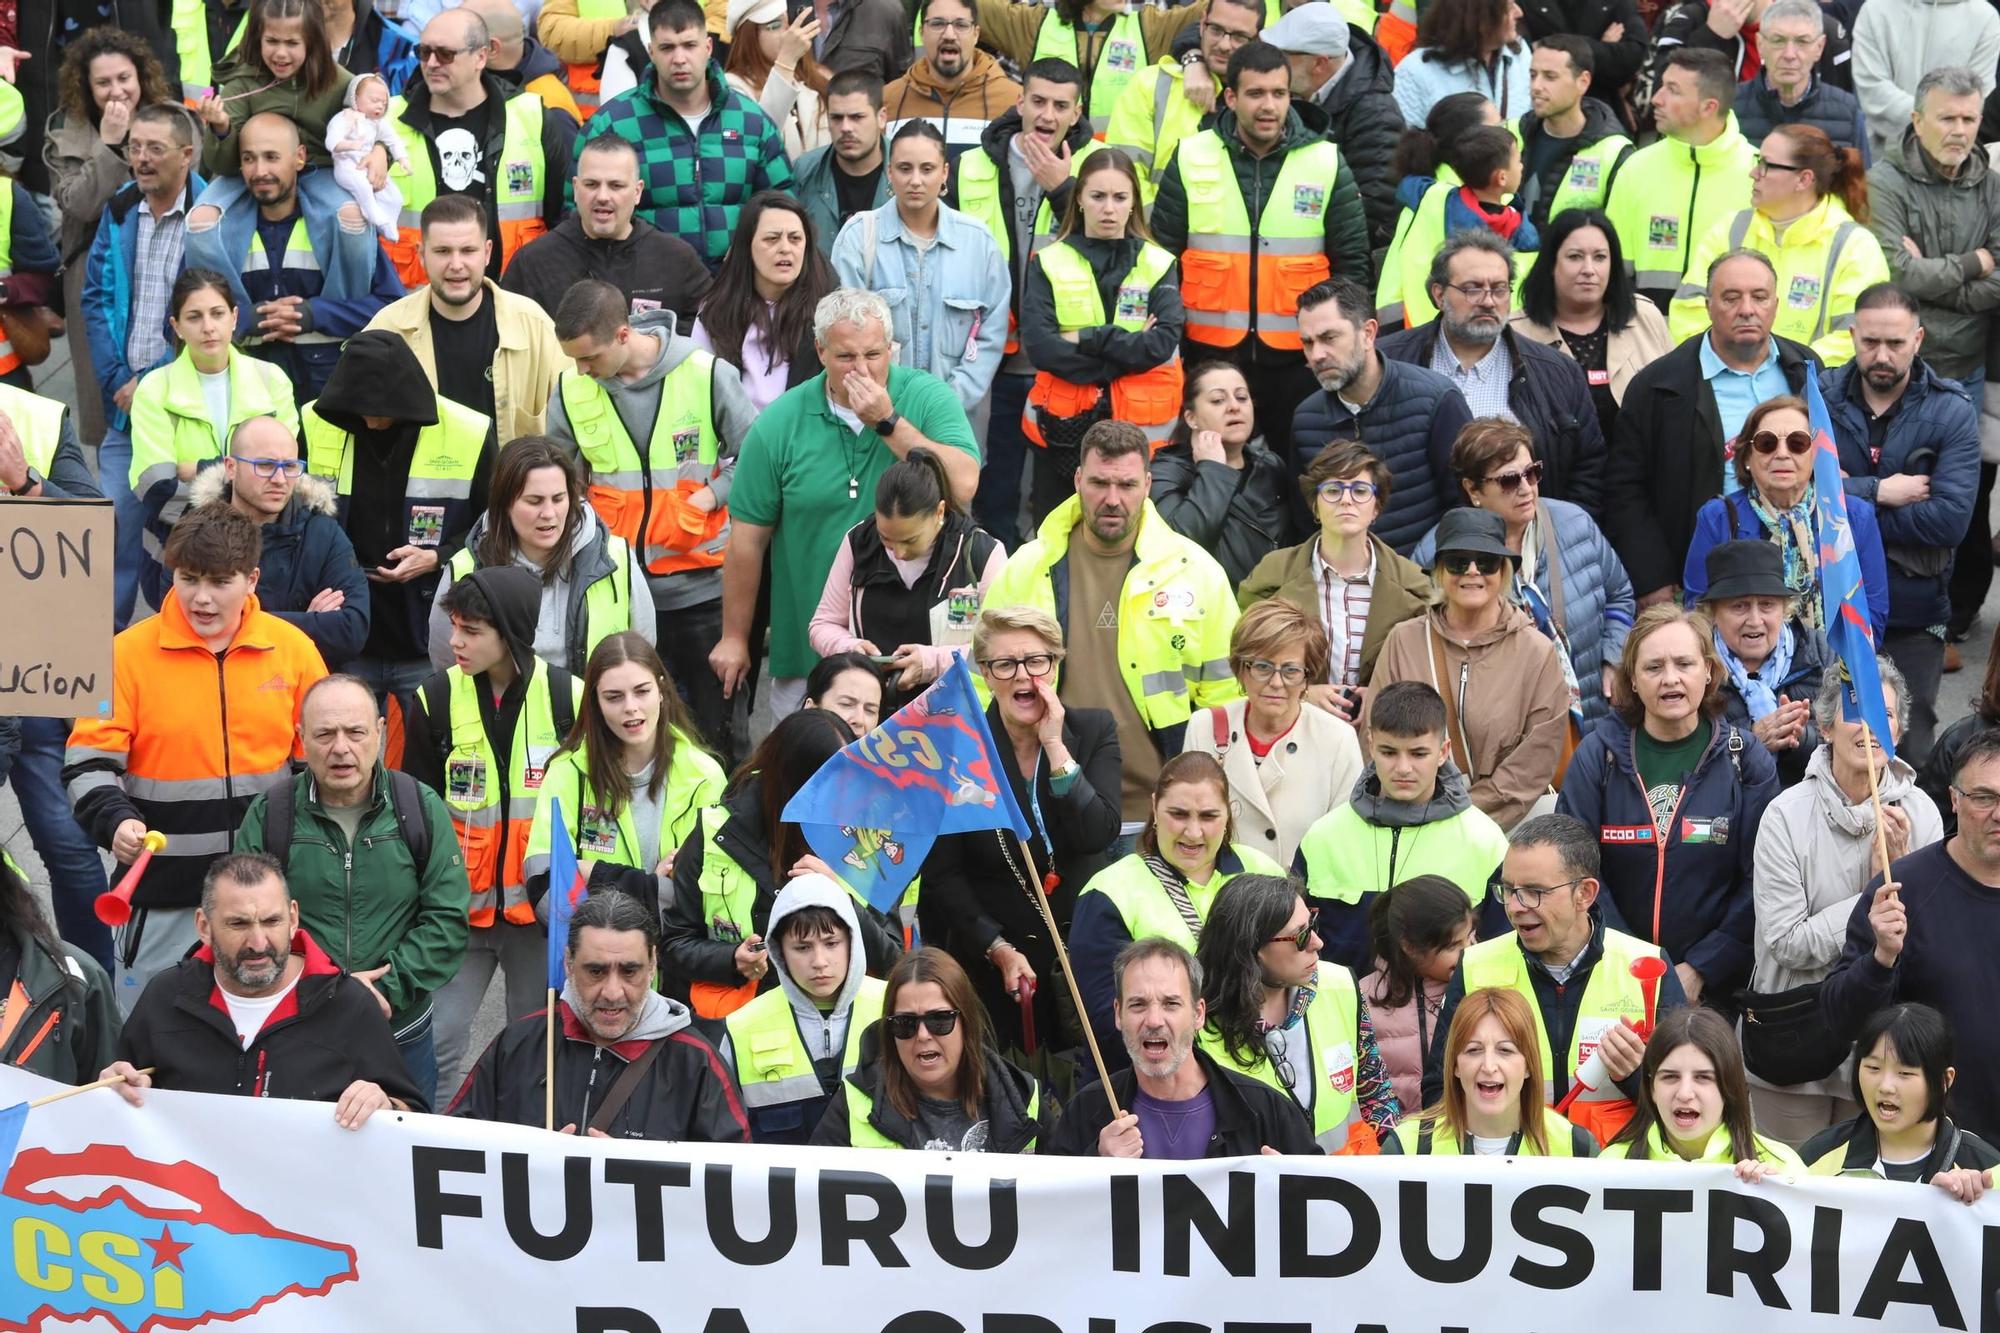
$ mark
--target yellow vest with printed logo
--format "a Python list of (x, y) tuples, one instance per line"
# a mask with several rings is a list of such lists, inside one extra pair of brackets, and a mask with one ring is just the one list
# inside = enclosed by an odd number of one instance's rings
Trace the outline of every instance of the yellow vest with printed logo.
[[(1066, 242), (1055, 242), (1036, 256), (1050, 285), (1057, 328), (1063, 333), (1109, 325), (1131, 332), (1142, 332), (1149, 316), (1150, 292), (1174, 270), (1172, 254), (1149, 242), (1142, 242), (1135, 263), (1119, 284), (1116, 309), (1108, 321), (1096, 275), (1083, 255)], [(1177, 351), (1168, 361), (1149, 370), (1120, 376), (1110, 382), (1111, 417), (1141, 426), (1155, 451), (1170, 437), (1181, 403), (1184, 376)], [(1104, 393), (1103, 385), (1076, 385), (1043, 370), (1036, 377), (1023, 412), (1022, 427), (1028, 438), (1039, 446), (1047, 444), (1040, 418), (1044, 412), (1057, 418), (1075, 418), (1094, 409)]]
[(1187, 339), (1216, 347), (1240, 345), (1254, 324), (1262, 343), (1277, 350), (1301, 350), (1297, 319), (1299, 296), (1332, 274), (1325, 233), (1326, 214), (1340, 163), (1339, 152), (1331, 142), (1318, 141), (1287, 151), (1270, 196), (1252, 224), (1227, 145), (1212, 128), (1182, 140), (1176, 154), (1187, 200), (1187, 240), (1181, 260)]
[[(410, 543), (435, 547), (443, 533), (468, 530), (472, 521), (471, 498), (473, 481), (491, 426), (487, 416), (443, 397), (436, 398), (438, 422), (420, 429), (408, 473), (403, 504)], [(352, 496), (355, 452), (351, 435), (321, 417), (311, 402), (299, 411), (306, 444), (307, 471), (335, 482), (337, 516), (345, 528)]]
[[(1103, 137), (1117, 96), (1148, 59), (1141, 21), (1136, 8), (1127, 8), (1116, 15), (1110, 30), (1099, 45), (1096, 65), (1087, 73), (1088, 93), (1087, 111), (1094, 136)], [(1080, 67), (1078, 31), (1052, 9), (1047, 12), (1039, 28), (1030, 61), (1052, 57)]]
[[(543, 102), (537, 93), (519, 92), (505, 101), (501, 155), (493, 170), (497, 178), (486, 183), (495, 203), (502, 271), (521, 248), (547, 231), (542, 212), (546, 170), (542, 148)], [(384, 118), (404, 146), (406, 161), (391, 172), (403, 196), (396, 237), (384, 242), (400, 278), (412, 291), (428, 282), (421, 256), (421, 213), (438, 194), (429, 139), (402, 119), (408, 103), (400, 96), (393, 100)]]
[[(1357, 1094), (1359, 1055), (1359, 997), (1351, 974), (1340, 965), (1320, 962), (1315, 990), (1301, 1020), (1310, 1054), (1311, 1070), (1304, 1068), (1304, 1052), (1291, 1055), (1294, 1077), (1314, 1077), (1311, 1114), (1315, 1139), (1326, 1154), (1336, 1153), (1348, 1144), (1350, 1129), (1362, 1121)], [(1293, 1096), (1269, 1056), (1261, 1056), (1253, 1066), (1245, 1069), (1229, 1052), (1214, 1027), (1203, 1028), (1199, 1043), (1223, 1066)]]
[[(726, 1022), (745, 1108), (755, 1126), (760, 1114), (788, 1104), (816, 1101), (825, 1097), (811, 1055), (806, 1049), (785, 990), (771, 989), (728, 1016)], [(863, 1032), (881, 1017), (886, 982), (865, 976), (850, 1005), (840, 1071), (843, 1080), (858, 1068)], [(859, 939), (852, 939), (849, 947), (859, 949)]]
[(719, 450), (712, 396), (714, 356), (698, 349), (663, 376), (658, 405), (643, 458), (607, 391), (595, 379), (569, 371), (562, 372), (557, 386), (570, 427), (590, 468), (589, 502), (613, 534), (638, 547), (646, 570), (655, 576), (720, 567), (728, 543), (729, 521), (725, 506), (703, 512), (687, 500), (714, 477)]

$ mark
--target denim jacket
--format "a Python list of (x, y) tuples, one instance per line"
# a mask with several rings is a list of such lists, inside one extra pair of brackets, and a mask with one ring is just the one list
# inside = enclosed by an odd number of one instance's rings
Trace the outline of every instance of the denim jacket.
[(979, 224), (957, 210), (940, 203), (936, 241), (928, 252), (921, 251), (903, 226), (894, 200), (850, 218), (835, 241), (832, 261), (841, 284), (876, 291), (890, 306), (899, 363), (932, 373), (950, 384), (969, 413), (987, 397), (1008, 341), (1011, 288), (1007, 267), (993, 238)]

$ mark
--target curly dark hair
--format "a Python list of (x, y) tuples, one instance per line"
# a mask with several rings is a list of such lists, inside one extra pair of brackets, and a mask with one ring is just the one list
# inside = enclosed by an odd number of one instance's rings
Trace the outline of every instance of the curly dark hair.
[(67, 121), (87, 121), (93, 128), (99, 124), (100, 112), (89, 92), (88, 73), (91, 62), (103, 55), (122, 55), (133, 62), (140, 81), (140, 105), (177, 102), (162, 65), (150, 44), (125, 30), (107, 24), (86, 29), (66, 50), (58, 77), (58, 104)]

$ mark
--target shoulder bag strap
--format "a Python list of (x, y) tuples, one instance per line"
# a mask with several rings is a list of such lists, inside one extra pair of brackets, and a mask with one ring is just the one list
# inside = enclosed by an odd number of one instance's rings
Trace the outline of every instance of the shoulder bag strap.
[(578, 1135), (584, 1135), (591, 1127), (602, 1128), (611, 1124), (633, 1096), (640, 1082), (644, 1080), (667, 1039), (663, 1038), (650, 1043), (645, 1051), (625, 1068), (609, 1089), (606, 1096), (595, 1111), (589, 1115), (586, 1123), (578, 1126)]
[(1566, 627), (1563, 579), (1554, 532), (1553, 518), (1545, 504), (1538, 504), (1538, 542), (1543, 567), (1548, 571), (1550, 606), (1554, 622), (1559, 627)]
[(1186, 889), (1184, 878), (1159, 855), (1143, 857), (1144, 862), (1159, 883), (1194, 938), (1199, 942), (1203, 924)]
[(1471, 747), (1463, 728), (1455, 692), (1444, 688), (1444, 682), (1448, 674), (1448, 663), (1443, 659), (1441, 641), (1436, 631), (1435, 623), (1427, 615), (1425, 621), (1433, 687), (1442, 699), (1447, 715), (1447, 735), (1461, 747), (1455, 759), (1469, 785), (1473, 779)]

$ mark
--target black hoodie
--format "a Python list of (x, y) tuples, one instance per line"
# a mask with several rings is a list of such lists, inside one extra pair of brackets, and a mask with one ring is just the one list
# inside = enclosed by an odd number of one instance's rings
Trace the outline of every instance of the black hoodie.
[[(1024, 123), (1017, 107), (989, 123), (982, 132), (979, 148), (997, 168), (1002, 217), (1016, 227), (1016, 233), (1010, 238), (1009, 253), (1010, 280), (1015, 312), (1018, 317), (1024, 274), (1030, 247), (1023, 244), (1018, 230), (1011, 148), (1013, 139), (1024, 131)], [(1073, 157), (1092, 143), (1092, 134), (1088, 117), (1080, 116), (1065, 140)], [(1052, 217), (1060, 220), (1074, 181), (1068, 181), (1046, 196)], [(959, 171), (953, 171), (946, 201), (954, 207), (959, 207), (958, 191)]]
[[(436, 394), (413, 350), (394, 332), (370, 329), (349, 338), (313, 408), (320, 417), (353, 437), (352, 490), (339, 498), (338, 513), (364, 572), (392, 564), (388, 553), (409, 543), (408, 480), (419, 431), (438, 422)], [(371, 580), (371, 619), (365, 655), (399, 661), (426, 657), (428, 611), (440, 575), (435, 571), (404, 583)], [(480, 458), (466, 506), (447, 520), (436, 547), (440, 568), (462, 547), (473, 520), (486, 509), (492, 459), (490, 447)], [(363, 415), (393, 420), (389, 428), (379, 431), (367, 427)]]

